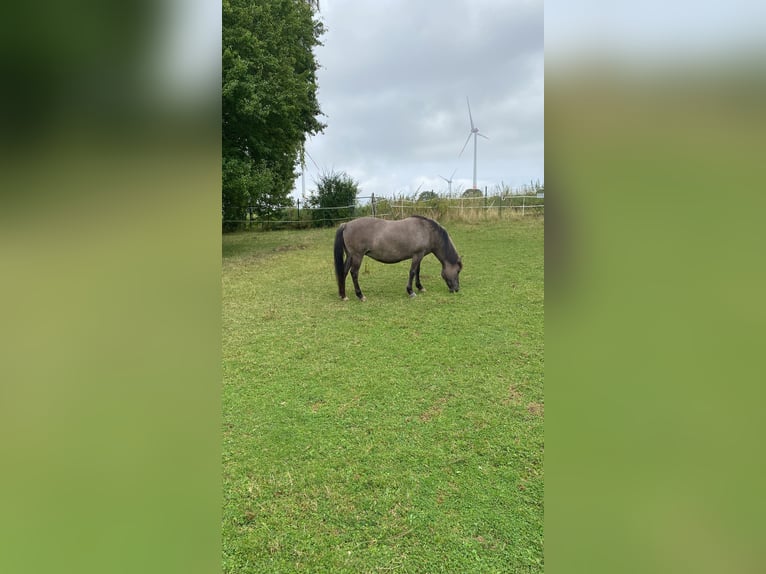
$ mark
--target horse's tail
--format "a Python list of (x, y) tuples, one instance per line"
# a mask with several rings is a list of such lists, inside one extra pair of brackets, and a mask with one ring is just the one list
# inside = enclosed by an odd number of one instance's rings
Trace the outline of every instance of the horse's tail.
[(344, 257), (345, 244), (343, 236), (345, 225), (343, 222), (339, 227), (336, 233), (334, 245), (334, 261), (335, 271), (340, 293), (343, 293), (345, 280), (344, 273), (344, 264), (343, 255)]

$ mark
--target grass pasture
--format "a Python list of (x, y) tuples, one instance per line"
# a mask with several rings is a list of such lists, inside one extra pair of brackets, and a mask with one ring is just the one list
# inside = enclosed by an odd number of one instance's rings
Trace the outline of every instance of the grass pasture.
[(339, 301), (332, 263), (333, 228), (223, 235), (223, 572), (264, 572), (543, 572), (543, 219), (533, 218), (518, 221), (447, 226), (464, 262), (460, 293), (450, 294), (440, 275), (440, 264), (431, 254), (422, 262), (421, 279), (428, 292), (409, 300), (405, 291), (409, 262), (387, 266), (365, 258), (359, 281), (368, 301), (358, 302), (348, 277), (349, 302)]

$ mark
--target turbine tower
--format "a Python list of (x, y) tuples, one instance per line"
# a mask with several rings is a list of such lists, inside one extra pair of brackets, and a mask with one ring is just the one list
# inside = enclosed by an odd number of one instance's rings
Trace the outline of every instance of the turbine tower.
[(317, 171), (321, 173), (321, 169), (316, 162), (309, 152), (305, 149), (305, 141), (301, 144), (300, 154), (301, 176), (301, 188), (302, 198), (305, 199), (306, 198), (305, 191), (305, 158), (308, 157), (311, 161), (317, 170)]
[(451, 174), (449, 179), (441, 175), (438, 176), (448, 183), (448, 192), (451, 197), (452, 193), (452, 185), (453, 177), (457, 169), (457, 167)]
[(301, 146), (300, 154), (301, 174), (301, 197), (305, 200), (306, 197), (305, 192), (305, 142), (303, 142)]
[(473, 173), (473, 189), (477, 189), (477, 136), (480, 136), (486, 139), (490, 139), (482, 133), (480, 133), (479, 128), (474, 125), (469, 102), (468, 97), (466, 97), (468, 107), (471, 129), (458, 157), (461, 156), (472, 135), (474, 136), (474, 150)]

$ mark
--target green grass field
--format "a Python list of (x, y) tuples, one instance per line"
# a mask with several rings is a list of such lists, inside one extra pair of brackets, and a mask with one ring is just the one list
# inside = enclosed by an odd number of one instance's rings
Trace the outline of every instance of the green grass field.
[(348, 277), (349, 302), (339, 301), (332, 263), (333, 229), (223, 235), (223, 572), (426, 572), (543, 572), (543, 318), (543, 219), (531, 218), (508, 222), (447, 225), (464, 263), (460, 293), (450, 294), (440, 275), (440, 264), (431, 254), (422, 263), (421, 279), (428, 292), (409, 300), (405, 291), (409, 262), (387, 266), (366, 258), (359, 275), (368, 302), (357, 301)]

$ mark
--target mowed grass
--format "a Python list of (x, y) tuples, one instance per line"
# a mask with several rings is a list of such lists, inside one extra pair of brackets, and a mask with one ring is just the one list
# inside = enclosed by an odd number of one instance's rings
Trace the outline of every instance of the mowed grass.
[(447, 225), (464, 262), (460, 293), (450, 294), (440, 275), (440, 264), (431, 254), (422, 262), (421, 279), (428, 292), (409, 300), (405, 291), (409, 262), (386, 266), (366, 258), (359, 279), (368, 302), (357, 301), (348, 277), (349, 302), (339, 301), (332, 263), (333, 229), (223, 235), (223, 572), (238, 572), (543, 572), (543, 220), (532, 218), (509, 222)]

